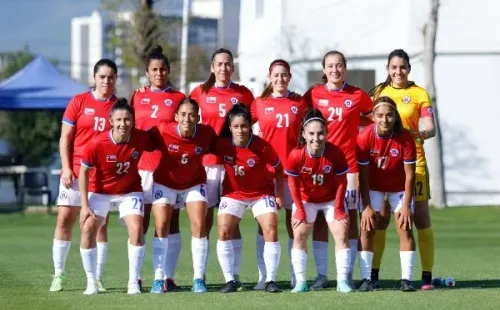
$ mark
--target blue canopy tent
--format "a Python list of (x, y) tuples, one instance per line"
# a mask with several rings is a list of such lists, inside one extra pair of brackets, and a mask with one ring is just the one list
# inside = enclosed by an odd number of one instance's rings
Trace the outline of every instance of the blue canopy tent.
[(71, 97), (88, 89), (89, 88), (74, 81), (58, 72), (50, 62), (44, 56), (37, 56), (35, 59), (18, 72), (0, 84), (0, 110), (35, 110), (48, 109), (61, 110), (65, 109)]

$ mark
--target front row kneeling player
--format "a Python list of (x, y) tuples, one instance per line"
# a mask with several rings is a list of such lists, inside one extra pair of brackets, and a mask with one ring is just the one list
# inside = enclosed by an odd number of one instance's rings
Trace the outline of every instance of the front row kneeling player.
[[(254, 216), (262, 228), (263, 236), (265, 241), (263, 255), (266, 271), (266, 280), (265, 291), (270, 292), (281, 292), (276, 283), (276, 275), (281, 253), (281, 249), (277, 233), (278, 217), (277, 210), (283, 202), (283, 169), (278, 157), (272, 146), (260, 137), (251, 134), (251, 116), (249, 110), (240, 104), (236, 104), (230, 109), (221, 133), (221, 138), (216, 145), (215, 154), (224, 161), (225, 177), (223, 183), (223, 191), (218, 216), (218, 232), (217, 253), (226, 284), (220, 291), (224, 293), (235, 292), (241, 287), (241, 283), (235, 279), (235, 273), (233, 269), (235, 256), (231, 239), (236, 228), (242, 218), (247, 207), (251, 208)], [(274, 166), (277, 191), (276, 200), (274, 196), (274, 178), (268, 172), (267, 165)]]
[(394, 101), (388, 97), (380, 97), (374, 102), (373, 113), (374, 124), (367, 127), (358, 135), (357, 148), (357, 157), (360, 174), (360, 190), (362, 199), (361, 226), (361, 245), (360, 260), (361, 282), (359, 286), (359, 291), (371, 291), (377, 286), (371, 280), (371, 272), (373, 256), (373, 245), (375, 232), (377, 228), (376, 213), (380, 213), (384, 204), (384, 197), (387, 196), (396, 220), (396, 227), (400, 240), (401, 279), (400, 284), (400, 291), (414, 291), (412, 285), (413, 269), (415, 257), (415, 242), (412, 231), (413, 195), (415, 179), (415, 170), (416, 154), (414, 138), (410, 132), (404, 129)]
[(156, 143), (152, 133), (134, 129), (134, 118), (133, 111), (126, 99), (121, 98), (113, 106), (110, 113), (110, 121), (112, 129), (95, 137), (85, 149), (80, 170), (79, 186), (81, 193), (81, 206), (80, 220), (81, 236), (80, 251), (83, 265), (87, 278), (87, 287), (84, 294), (89, 295), (98, 294), (98, 288), (96, 278), (97, 257), (96, 240), (96, 235), (98, 228), (105, 220), (111, 207), (117, 207), (121, 218), (127, 227), (129, 240), (128, 245), (129, 273), (128, 294), (136, 294), (140, 293), (138, 278), (142, 265), (144, 254), (143, 219), (144, 205), (144, 198), (137, 166), (140, 157), (143, 151), (152, 151), (156, 149)]
[(350, 267), (350, 249), (348, 236), (349, 226), (349, 217), (344, 203), (347, 181), (346, 175), (348, 166), (344, 153), (336, 146), (326, 141), (327, 131), (326, 121), (319, 110), (314, 109), (307, 112), (302, 123), (298, 147), (290, 153), (286, 167), (286, 172), (289, 176), (289, 187), (294, 203), (292, 209), (292, 224), (294, 239), (291, 258), (297, 282), (292, 292), (304, 292), (308, 290), (306, 279), (307, 256), (306, 252), (307, 240), (310, 234), (319, 211), (323, 211), (330, 230), (334, 238), (336, 246), (337, 291), (348, 293), (352, 291), (347, 279)]

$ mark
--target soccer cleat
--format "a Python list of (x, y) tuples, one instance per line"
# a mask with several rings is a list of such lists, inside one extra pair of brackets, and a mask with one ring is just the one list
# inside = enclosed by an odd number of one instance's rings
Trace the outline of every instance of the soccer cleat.
[(374, 290), (376, 290), (380, 289), (381, 285), (380, 287), (380, 281), (378, 280), (371, 280)]
[(53, 278), (50, 289), (48, 290), (51, 292), (55, 292), (62, 291), (63, 289), (63, 283), (64, 279), (63, 275), (58, 275), (60, 276), (53, 276)]
[(422, 284), (421, 289), (426, 291), (434, 289), (432, 275), (432, 273), (427, 271), (423, 271), (422, 274)]
[(138, 282), (138, 285), (141, 292), (143, 291), (143, 284), (142, 286), (143, 282), (141, 278), (139, 278), (137, 282)]
[(337, 282), (337, 286), (336, 290), (339, 292), (344, 293), (349, 293), (353, 291), (353, 290), (349, 284), (347, 280), (338, 280)]
[(368, 279), (363, 279), (360, 283), (358, 287), (358, 291), (361, 292), (366, 292), (373, 291), (375, 290), (372, 281)]
[(98, 293), (99, 292), (98, 288), (97, 281), (93, 279), (88, 279), (87, 282), (87, 287), (83, 294), (86, 295), (94, 295)]
[(276, 283), (275, 281), (268, 281), (270, 282), (266, 282), (266, 284), (265, 291), (267, 292), (274, 293), (278, 293), (282, 291)]
[(222, 293), (226, 293), (237, 292), (238, 288), (239, 288), (238, 283), (234, 280), (227, 282), (225, 286), (219, 291)]
[(266, 284), (265, 280), (259, 280), (259, 282), (254, 286), (253, 290), (265, 290), (266, 286)]
[(163, 290), (164, 280), (161, 280), (157, 279), (155, 280), (154, 280), (150, 293), (155, 294), (159, 294), (163, 293)]
[(138, 281), (136, 282), (130, 282), (128, 283), (128, 287), (127, 294), (132, 295), (140, 294), (141, 292), (141, 288)]
[(240, 280), (240, 276), (235, 274), (234, 277), (235, 282), (237, 283), (238, 287), (237, 291), (243, 291), (244, 289)]
[(308, 288), (307, 282), (303, 281), (305, 282), (298, 282), (292, 290), (291, 292), (294, 293), (302, 293), (310, 291), (309, 290), (309, 286)]
[(315, 280), (311, 286), (311, 290), (320, 290), (328, 287), (329, 286), (329, 282), (326, 276), (324, 275), (318, 275)]
[(193, 282), (193, 292), (196, 293), (206, 293), (207, 291), (207, 287), (206, 289), (205, 283), (203, 279), (195, 279)]
[(176, 290), (180, 289), (180, 287), (176, 285), (173, 279), (169, 278), (166, 278), (164, 282), (164, 286), (163, 288), (164, 292), (167, 292)]
[(414, 292), (415, 290), (416, 289), (412, 286), (412, 282), (408, 280), (404, 279), (403, 278), (400, 282), (400, 285), (399, 289), (404, 292)]
[(101, 280), (97, 280), (98, 290), (101, 294), (101, 292), (105, 292), (107, 291), (104, 286)]

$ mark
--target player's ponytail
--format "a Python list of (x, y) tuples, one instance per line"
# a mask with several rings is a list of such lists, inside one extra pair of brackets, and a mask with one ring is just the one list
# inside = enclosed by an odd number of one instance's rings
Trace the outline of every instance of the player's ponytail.
[[(272, 61), (269, 67), (269, 75), (270, 75), (273, 68), (278, 65), (282, 66), (286, 68), (291, 79), (291, 73), (290, 66), (288, 62), (282, 59), (277, 59), (273, 61)], [(273, 92), (274, 90), (271, 82), (269, 82), (266, 87), (262, 93), (260, 97), (264, 99), (268, 98)]]
[[(211, 72), (208, 78), (202, 85), (202, 92), (204, 93), (208, 93), (208, 92), (215, 84), (216, 80), (215, 73)], [(216, 56), (219, 54), (226, 54), (230, 56), (231, 63), (233, 64), (233, 58), (234, 60), (232, 53), (228, 49), (220, 48), (215, 51), (212, 55), (211, 60), (211, 65), (212, 67)]]
[(122, 110), (128, 111), (133, 117), (134, 115), (134, 111), (133, 107), (129, 104), (127, 99), (125, 98), (118, 98), (117, 100), (112, 107), (110, 111), (110, 116), (111, 118), (115, 111)]
[[(409, 70), (411, 70), (411, 67), (409, 55), (402, 49), (396, 49), (391, 52), (388, 56), (387, 67), (388, 70), (390, 62), (392, 58), (397, 57), (402, 58), (407, 65)], [(371, 90), (370, 89), (369, 96), (374, 100), (376, 100), (382, 92), (384, 88), (390, 85), (392, 81), (391, 77), (388, 73), (386, 80), (375, 87)]]
[[(344, 55), (344, 54), (339, 51), (335, 50), (333, 50), (328, 52), (323, 56), (322, 61), (322, 68), (325, 69), (325, 67), (326, 59), (330, 56), (334, 56), (336, 55), (340, 57), (345, 68), (347, 64), (347, 63), (346, 59)], [(324, 75), (323, 73), (322, 78), (323, 83), (327, 83), (329, 81), (325, 73)]]
[(302, 122), (300, 128), (299, 138), (297, 148), (300, 148), (306, 144), (306, 142), (303, 136), (304, 129), (306, 125), (310, 123), (310, 122), (317, 121), (322, 122), (325, 127), (325, 131), (326, 129), (326, 121), (321, 112), (317, 109), (308, 109), (305, 114)]
[(221, 137), (231, 138), (232, 134), (230, 130), (230, 125), (232, 121), (234, 118), (239, 116), (244, 118), (247, 122), (249, 127), (251, 128), (252, 122), (251, 113), (249, 109), (243, 105), (236, 103), (238, 104), (234, 104), (227, 114), (225, 120), (220, 136)]

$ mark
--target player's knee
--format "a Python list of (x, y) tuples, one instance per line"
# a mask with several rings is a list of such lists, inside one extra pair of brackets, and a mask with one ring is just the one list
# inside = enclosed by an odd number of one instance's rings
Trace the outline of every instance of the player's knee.
[(74, 221), (69, 214), (62, 214), (62, 215), (57, 217), (56, 228), (57, 230), (61, 231), (68, 232), (71, 230), (74, 223)]
[(218, 238), (219, 240), (224, 241), (231, 240), (233, 236), (233, 232), (231, 228), (227, 225), (219, 225), (218, 230)]
[(89, 219), (87, 220), (86, 220), (84, 224), (81, 228), (81, 234), (83, 238), (89, 239), (94, 235), (96, 234), (97, 229), (96, 225), (95, 220)]
[(274, 242), (278, 241), (278, 237), (277, 226), (275, 222), (274, 224), (270, 224), (266, 226), (263, 230), (263, 232), (264, 240), (267, 242)]

